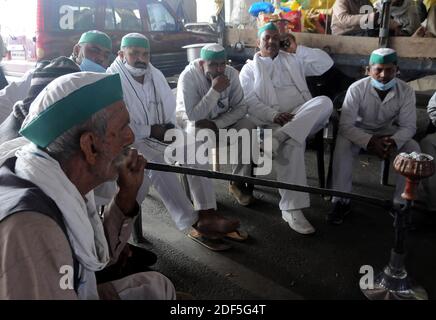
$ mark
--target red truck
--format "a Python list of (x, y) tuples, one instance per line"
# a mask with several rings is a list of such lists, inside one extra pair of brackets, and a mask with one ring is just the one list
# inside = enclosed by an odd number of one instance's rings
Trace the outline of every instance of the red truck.
[(121, 39), (126, 33), (138, 32), (147, 36), (150, 40), (152, 53), (152, 63), (167, 76), (175, 75), (181, 72), (188, 62), (186, 52), (182, 47), (190, 44), (216, 42), (218, 36), (186, 30), (182, 22), (165, 2), (154, 0), (31, 0), (36, 2), (36, 60), (51, 59), (61, 55), (70, 56), (73, 47), (77, 42), (83, 32), (95, 29), (105, 32), (113, 39), (113, 50), (114, 58), (119, 48)]

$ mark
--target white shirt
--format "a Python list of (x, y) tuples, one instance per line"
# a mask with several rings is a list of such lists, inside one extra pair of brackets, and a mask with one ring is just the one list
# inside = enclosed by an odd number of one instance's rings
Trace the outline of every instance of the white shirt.
[[(319, 49), (313, 49), (299, 45), (295, 54), (291, 54), (281, 51), (278, 56), (274, 59), (258, 57), (257, 61), (262, 65), (257, 66), (255, 61), (248, 61), (246, 65), (242, 68), (240, 75), (241, 84), (243, 89), (248, 107), (248, 113), (255, 118), (267, 123), (272, 123), (276, 115), (281, 112), (285, 111), (289, 112), (310, 99), (311, 97), (305, 78), (308, 76), (322, 75), (333, 66), (333, 61), (327, 53)], [(268, 87), (274, 89), (272, 96)], [(271, 97), (276, 97), (276, 101), (272, 101)], [(264, 70), (266, 74), (261, 74)]]
[(244, 94), (239, 81), (238, 73), (232, 66), (227, 66), (224, 73), (230, 81), (230, 85), (227, 89), (220, 93), (211, 87), (211, 83), (205, 76), (203, 71), (199, 65), (199, 60), (196, 60), (186, 67), (179, 78), (177, 92), (177, 113), (182, 115), (183, 119), (193, 122), (205, 119), (214, 121), (218, 128), (226, 128), (244, 117), (247, 113), (247, 108), (244, 97)]
[(292, 112), (301, 105), (305, 103), (305, 99), (297, 87), (294, 81), (289, 72), (282, 72), (284, 68), (283, 64), (281, 59), (274, 59), (274, 60), (269, 57), (260, 57), (260, 58), (266, 69), (269, 73), (277, 98), (280, 109), (277, 111), (284, 112)]
[(398, 79), (396, 86), (389, 91), (382, 102), (378, 94), (371, 84), (371, 77), (367, 77), (352, 84), (348, 90), (343, 105), (341, 115), (339, 133), (340, 134), (362, 148), (366, 149), (368, 142), (374, 134), (392, 135), (399, 150), (407, 141), (412, 139), (416, 132), (416, 103), (415, 94), (412, 88), (402, 80)]

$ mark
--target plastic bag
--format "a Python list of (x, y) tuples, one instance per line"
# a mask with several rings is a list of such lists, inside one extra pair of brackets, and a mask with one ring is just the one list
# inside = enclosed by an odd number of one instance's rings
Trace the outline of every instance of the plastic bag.
[(301, 21), (302, 19), (302, 15), (301, 11), (290, 11), (292, 12), (283, 13), (281, 14), (281, 18), (287, 20), (288, 22), (288, 31), (297, 32), (301, 32), (302, 30), (302, 25)]
[(252, 16), (257, 17), (258, 17), (260, 13), (264, 13), (269, 14), (274, 13), (275, 9), (273, 5), (271, 3), (265, 2), (256, 2), (258, 3), (254, 3), (249, 9), (249, 12)]

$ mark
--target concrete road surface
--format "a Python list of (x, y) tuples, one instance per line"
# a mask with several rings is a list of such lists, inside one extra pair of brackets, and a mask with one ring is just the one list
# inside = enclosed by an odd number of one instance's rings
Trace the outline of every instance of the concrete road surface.
[[(386, 265), (393, 242), (393, 219), (387, 212), (368, 204), (353, 202), (353, 211), (341, 226), (326, 225), (325, 216), (331, 204), (318, 195), (311, 195), (312, 208), (304, 210), (308, 218), (317, 229), (315, 235), (305, 236), (295, 233), (282, 218), (278, 207), (279, 195), (277, 190), (260, 187), (255, 190), (256, 203), (247, 208), (239, 206), (228, 193), (226, 182), (216, 180), (218, 206), (227, 216), (240, 218), (243, 229), (250, 234), (249, 240), (244, 243), (233, 242), (233, 249), (222, 253), (215, 253), (201, 246), (176, 229), (157, 194), (153, 190), (143, 205), (143, 221), (144, 235), (152, 244), (152, 249), (159, 257), (158, 263), (152, 268), (163, 273), (173, 281), (177, 290), (189, 292), (197, 299), (365, 299), (359, 288), (359, 280), (364, 275), (359, 273), (362, 266), (369, 265), (377, 272)], [(416, 230), (410, 233), (407, 243), (408, 250), (407, 267), (413, 278), (426, 288), (431, 299), (436, 299), (436, 229), (435, 216), (416, 212), (415, 217)], [(375, 157), (363, 155), (355, 162), (354, 189), (356, 193), (385, 198), (390, 198), (394, 188), (379, 185), (380, 163)], [(306, 151), (309, 184), (317, 187), (316, 158), (314, 151)], [(390, 182), (395, 183), (391, 172)]]

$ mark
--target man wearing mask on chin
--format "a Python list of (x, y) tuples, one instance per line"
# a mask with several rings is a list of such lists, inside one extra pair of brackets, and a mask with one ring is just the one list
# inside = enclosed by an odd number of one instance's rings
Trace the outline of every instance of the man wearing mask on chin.
[(94, 30), (83, 33), (78, 43), (74, 46), (71, 58), (79, 65), (82, 71), (105, 73), (108, 66), (112, 48), (112, 42), (109, 36), (101, 31)]
[[(150, 162), (167, 163), (164, 154), (171, 142), (165, 141), (165, 133), (176, 126), (176, 100), (163, 74), (150, 63), (150, 46), (149, 41), (143, 34), (131, 33), (123, 37), (118, 57), (106, 72), (120, 74), (126, 104), (130, 114), (131, 121), (130, 125), (135, 135), (135, 141), (134, 145)], [(179, 230), (184, 230), (193, 226), (192, 237), (197, 238), (198, 236), (219, 238), (235, 232), (239, 225), (239, 221), (228, 219), (216, 211), (216, 202), (214, 186), (210, 180), (200, 177), (188, 176), (188, 180), (194, 205), (189, 201), (178, 179), (177, 175), (173, 173), (148, 170), (145, 175), (143, 184), (138, 193), (137, 200), (140, 205), (145, 198), (150, 184), (154, 186)]]
[[(396, 52), (389, 48), (382, 48), (373, 51), (370, 57), (368, 71), (369, 76), (352, 84), (348, 90), (342, 108), (338, 135), (336, 143), (333, 160), (333, 173), (332, 188), (344, 192), (351, 192), (352, 186), (352, 166), (353, 160), (359, 153), (361, 149), (377, 156), (381, 159), (392, 158), (400, 152), (420, 152), (420, 146), (412, 139), (416, 131), (416, 107), (415, 94), (412, 88), (403, 81), (397, 78), (398, 69)], [(349, 200), (333, 197), (333, 210), (327, 215), (327, 222), (334, 224), (341, 224), (345, 215), (351, 211)], [(398, 175), (394, 197), (394, 204), (404, 203), (401, 194), (404, 189), (405, 179)]]

